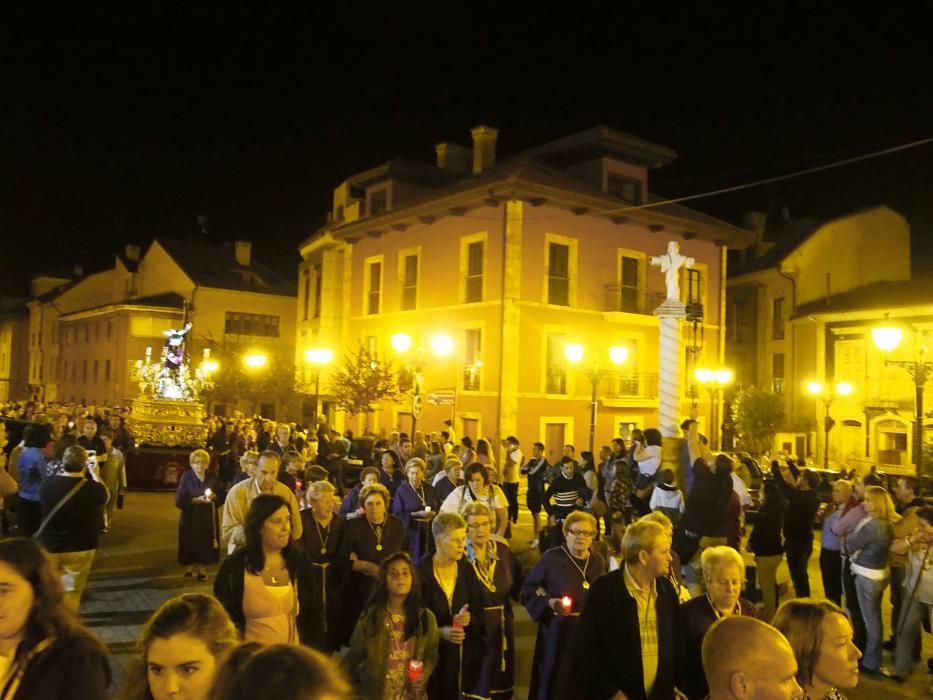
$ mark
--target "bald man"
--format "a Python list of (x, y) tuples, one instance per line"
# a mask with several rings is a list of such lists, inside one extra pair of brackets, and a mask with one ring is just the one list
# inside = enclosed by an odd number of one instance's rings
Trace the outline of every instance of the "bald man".
[(702, 644), (702, 663), (710, 689), (709, 700), (800, 700), (805, 694), (796, 679), (797, 665), (791, 645), (777, 629), (759, 620), (750, 617), (730, 616), (719, 620), (707, 631)]

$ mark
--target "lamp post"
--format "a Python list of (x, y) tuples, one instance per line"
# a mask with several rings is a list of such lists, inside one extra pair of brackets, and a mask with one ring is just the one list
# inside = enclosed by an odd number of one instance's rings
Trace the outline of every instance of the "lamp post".
[(838, 382), (832, 387), (826, 387), (822, 383), (815, 381), (811, 381), (806, 386), (808, 392), (816, 398), (820, 399), (825, 406), (824, 429), (823, 462), (823, 468), (828, 470), (829, 439), (830, 433), (836, 422), (830, 417), (830, 408), (835, 398), (840, 396), (844, 397), (850, 395), (853, 389), (851, 384), (844, 382)]
[(885, 366), (894, 365), (906, 370), (913, 380), (915, 389), (915, 417), (913, 455), (916, 476), (922, 492), (923, 476), (923, 453), (924, 431), (923, 427), (924, 411), (924, 390), (927, 379), (933, 371), (933, 363), (922, 359), (925, 349), (921, 338), (915, 337), (915, 360), (890, 360), (887, 354), (899, 346), (903, 338), (903, 327), (888, 322), (887, 315), (884, 325), (873, 328), (871, 332), (873, 341), (877, 347), (885, 353)]
[[(421, 413), (422, 403), (420, 392), (425, 356), (425, 349), (421, 343), (415, 351), (415, 362), (412, 368), (413, 379), (412, 412), (412, 426), (411, 430), (413, 439), (419, 417)], [(430, 346), (433, 354), (439, 357), (445, 357), (453, 351), (454, 343), (451, 337), (444, 333), (437, 333), (430, 338)], [(390, 342), (394, 350), (401, 356), (405, 356), (412, 347), (412, 339), (410, 335), (400, 331), (391, 337)]]
[(312, 415), (312, 423), (317, 430), (317, 415), (318, 415), (320, 379), (321, 369), (326, 365), (331, 362), (333, 355), (331, 350), (324, 348), (314, 348), (305, 351), (305, 360), (315, 369), (315, 381), (314, 404)]
[(731, 370), (723, 368), (717, 369), (697, 368), (695, 372), (695, 379), (702, 385), (708, 389), (710, 397), (710, 407), (711, 449), (718, 449), (720, 442), (720, 428), (718, 414), (720, 393), (733, 379), (733, 374)]
[[(589, 429), (589, 450), (592, 454), (594, 448), (597, 405), (597, 388), (602, 377), (605, 372), (595, 364), (586, 372), (591, 385), (590, 422)], [(583, 359), (585, 352), (584, 347), (576, 342), (565, 345), (565, 356), (572, 365), (576, 365)], [(617, 366), (621, 366), (628, 358), (628, 349), (623, 346), (614, 346), (609, 348), (609, 355), (611, 362)]]

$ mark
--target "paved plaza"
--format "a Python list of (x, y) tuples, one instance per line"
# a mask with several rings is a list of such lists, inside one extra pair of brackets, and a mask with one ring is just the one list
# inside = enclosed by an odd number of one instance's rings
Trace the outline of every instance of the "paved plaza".
[[(173, 493), (130, 492), (126, 498), (126, 508), (116, 514), (113, 531), (101, 537), (101, 542), (81, 612), (88, 625), (105, 640), (112, 652), (115, 676), (119, 683), (135, 657), (135, 642), (145, 622), (154, 609), (168, 598), (185, 591), (210, 592), (213, 579), (202, 585), (182, 579), (182, 569), (176, 563), (177, 515)], [(845, 692), (849, 699), (928, 698), (927, 687), (933, 684), (933, 678), (924, 670), (915, 672), (909, 681), (901, 685), (885, 680), (863, 678), (858, 689)], [(516, 621), (517, 676), (520, 681), (517, 691), (517, 698), (525, 698), (535, 637), (535, 626), (520, 605), (515, 605)], [(520, 524), (514, 531), (513, 546), (527, 561), (532, 555), (527, 552), (531, 534), (530, 515), (523, 509)], [(814, 552), (810, 565), (810, 578), (814, 596), (822, 594), (818, 563), (818, 552)], [(924, 634), (924, 659), (933, 655), (933, 638)], [(890, 607), (886, 596), (884, 605), (886, 630), (890, 629)]]

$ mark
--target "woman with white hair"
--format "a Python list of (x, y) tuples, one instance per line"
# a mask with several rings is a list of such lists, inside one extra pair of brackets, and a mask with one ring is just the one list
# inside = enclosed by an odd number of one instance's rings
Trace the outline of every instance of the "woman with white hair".
[(301, 511), (303, 528), (300, 543), (311, 559), (316, 585), (321, 597), (321, 607), (325, 612), (324, 621), (327, 650), (332, 651), (339, 650), (339, 620), (342, 588), (346, 577), (347, 562), (339, 556), (347, 523), (333, 512), (336, 501), (336, 489), (328, 480), (309, 483), (306, 498), (308, 508)]
[(733, 615), (741, 615), (763, 619), (757, 606), (740, 596), (745, 576), (745, 565), (741, 556), (735, 549), (725, 546), (714, 546), (704, 550), (701, 557), (701, 569), (706, 592), (681, 605), (681, 626), (685, 647), (685, 676), (679, 688), (692, 700), (700, 700), (708, 695), (709, 691), (703, 671), (701, 652), (704, 635), (716, 620)]

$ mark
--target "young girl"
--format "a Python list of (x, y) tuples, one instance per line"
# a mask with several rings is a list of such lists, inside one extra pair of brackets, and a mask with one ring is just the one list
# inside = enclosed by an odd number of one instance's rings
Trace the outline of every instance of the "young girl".
[(420, 700), (425, 697), (426, 684), (437, 663), (439, 633), (433, 613), (421, 606), (420, 584), (409, 555), (404, 552), (397, 552), (384, 559), (380, 567), (378, 581), (353, 633), (349, 650), (342, 663), (354, 681), (360, 696), (369, 700)]

